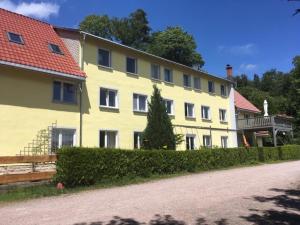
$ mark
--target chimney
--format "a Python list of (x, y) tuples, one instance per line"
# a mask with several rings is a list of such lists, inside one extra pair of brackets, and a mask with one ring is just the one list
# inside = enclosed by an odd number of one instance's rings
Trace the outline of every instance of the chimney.
[(228, 64), (226, 66), (227, 75), (227, 79), (232, 80), (233, 78), (233, 73), (232, 66)]

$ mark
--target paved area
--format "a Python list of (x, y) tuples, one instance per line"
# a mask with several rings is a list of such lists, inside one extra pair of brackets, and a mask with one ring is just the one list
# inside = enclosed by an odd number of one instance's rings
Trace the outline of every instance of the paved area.
[(162, 180), (143, 184), (84, 192), (69, 195), (39, 199), (5, 205), (0, 206), (0, 224), (7, 225), (48, 224), (107, 225), (138, 225), (144, 222), (154, 225), (210, 224), (222, 225), (231, 224), (300, 224), (300, 161), (290, 162), (210, 172)]

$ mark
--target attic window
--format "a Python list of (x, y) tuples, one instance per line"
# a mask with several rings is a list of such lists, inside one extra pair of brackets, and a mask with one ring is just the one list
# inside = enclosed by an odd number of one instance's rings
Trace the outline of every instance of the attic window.
[(8, 38), (10, 42), (13, 42), (19, 44), (24, 44), (22, 36), (18, 34), (10, 32), (7, 32)]
[(54, 53), (59, 54), (63, 54), (61, 50), (58, 45), (54, 44), (49, 43), (51, 44), (49, 44), (49, 49)]

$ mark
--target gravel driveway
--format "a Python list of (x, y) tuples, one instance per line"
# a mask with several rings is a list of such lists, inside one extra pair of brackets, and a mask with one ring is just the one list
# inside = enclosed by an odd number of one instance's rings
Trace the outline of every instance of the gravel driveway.
[(52, 224), (109, 225), (137, 225), (144, 222), (156, 225), (166, 224), (170, 225), (193, 224), (201, 225), (208, 224), (224, 225), (229, 224), (300, 224), (300, 161), (282, 163), (202, 173), (157, 181), (136, 185), (106, 189), (102, 189), (55, 197), (44, 198), (0, 206), (0, 225)]

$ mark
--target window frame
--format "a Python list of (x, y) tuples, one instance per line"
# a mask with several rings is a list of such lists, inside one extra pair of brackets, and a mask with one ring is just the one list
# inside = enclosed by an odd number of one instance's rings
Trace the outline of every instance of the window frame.
[[(183, 74), (183, 87), (186, 88), (191, 89), (192, 87), (192, 76), (189, 74)], [(186, 86), (185, 83), (185, 76), (189, 78), (188, 79), (189, 86)]]
[[(110, 88), (104, 87), (100, 87), (99, 90), (99, 107), (103, 108), (118, 109), (119, 109), (119, 93), (117, 89)], [(106, 103), (108, 103), (108, 105), (101, 105), (101, 89), (107, 90), (106, 99)], [(109, 93), (110, 91), (115, 93), (115, 107), (111, 106), (109, 106)]]
[[(52, 133), (51, 134), (52, 138), (51, 139), (51, 152), (53, 152), (58, 149), (64, 146), (62, 146), (63, 138), (62, 131), (68, 130), (70, 131), (74, 131), (73, 136), (73, 142), (72, 147), (77, 146), (77, 129), (75, 128), (60, 127), (56, 127), (52, 129)], [(53, 134), (54, 130), (58, 130), (59, 131), (58, 138), (58, 142), (57, 140), (58, 144), (57, 149), (54, 149), (53, 144)]]
[[(126, 56), (126, 69), (126, 73), (137, 75), (138, 73), (138, 59), (134, 57)], [(135, 65), (134, 68), (135, 71), (134, 72), (128, 71), (128, 62), (127, 60), (130, 59), (134, 60)]]
[[(221, 84), (220, 86), (220, 90), (221, 96), (226, 97), (227, 97), (227, 89), (225, 84)], [(222, 92), (222, 87), (224, 87), (224, 95)]]
[[(151, 79), (154, 80), (160, 81), (161, 79), (161, 68), (159, 64), (151, 63), (150, 65), (150, 69)], [(152, 68), (157, 67), (158, 67), (158, 78), (154, 77), (153, 76), (154, 69)]]
[[(203, 135), (203, 136), (202, 140), (203, 138), (202, 142), (203, 140), (203, 145), (204, 147), (208, 147), (211, 148), (212, 146), (212, 142), (211, 135)], [(207, 138), (209, 138), (209, 144), (208, 146), (205, 140)]]
[(164, 103), (167, 110), (166, 103), (167, 102), (171, 102), (171, 113), (167, 113), (169, 112), (166, 113), (170, 116), (174, 116), (175, 115), (174, 110), (174, 100), (170, 99), (163, 98)]
[[(108, 144), (107, 139), (108, 141), (107, 137), (107, 133), (109, 132), (113, 132), (116, 133), (115, 140), (115, 147), (112, 149), (116, 149), (119, 148), (119, 132), (118, 130), (104, 129), (99, 129), (99, 148), (108, 148), (107, 145)], [(101, 132), (105, 132), (104, 145), (104, 147), (101, 147), (101, 141), (100, 136)]]
[[(213, 94), (215, 94), (215, 85), (214, 81), (208, 80), (208, 89), (208, 93)], [(209, 87), (211, 86), (209, 84), (212, 83), (212, 89), (214, 90), (210, 91), (210, 89)]]
[[(112, 69), (112, 51), (108, 49), (100, 47), (98, 47), (97, 52), (97, 65), (101, 67)], [(107, 51), (109, 53), (108, 60), (108, 66), (100, 64), (99, 61), (99, 57), (100, 59), (99, 54), (99, 50)]]
[[(184, 102), (184, 113), (186, 118), (196, 119), (195, 118), (195, 104), (188, 102)], [(189, 113), (188, 114), (188, 109), (187, 105), (192, 105), (193, 106), (192, 110), (192, 114), (194, 115), (190, 116), (188, 115)], [(186, 109), (187, 106), (187, 110)], [(187, 111), (187, 115), (186, 114)]]
[[(16, 43), (17, 44), (24, 45), (24, 43), (25, 45), (24, 40), (21, 34), (19, 34), (12, 32), (8, 31), (7, 34), (7, 35), (9, 42)], [(20, 42), (13, 40), (10, 35), (12, 35), (10, 34), (19, 36), (20, 40)]]
[[(174, 83), (173, 74), (173, 70), (169, 68), (166, 68), (165, 66), (164, 71), (164, 80), (166, 83), (170, 83), (173, 84)], [(167, 81), (166, 79), (166, 75), (165, 71), (168, 70), (169, 70), (170, 74), (171, 81)]]
[[(224, 148), (228, 148), (228, 136), (221, 136), (221, 147)], [(226, 147), (224, 144), (223, 140), (226, 140)]]
[[(193, 85), (194, 89), (199, 91), (200, 89), (201, 91), (201, 78), (196, 76), (194, 76), (193, 79)], [(199, 81), (199, 88), (195, 87), (196, 82), (195, 81), (197, 78)]]
[[(219, 111), (219, 118), (220, 122), (225, 123), (229, 122), (227, 120), (227, 110), (225, 109), (220, 108)], [(222, 113), (221, 114), (222, 111), (225, 112), (224, 117), (226, 118), (222, 119), (221, 117)]]
[[(139, 131), (134, 131), (133, 134), (133, 149), (140, 149), (141, 149), (142, 143), (141, 136), (143, 132)], [(138, 141), (137, 146), (138, 144), (137, 148), (135, 146), (135, 134), (139, 135), (138, 136), (138, 140), (136, 141)]]
[[(59, 45), (57, 44), (52, 43), (48, 43), (48, 47), (51, 52), (56, 54), (63, 55), (64, 55), (64, 54), (61, 49)], [(59, 50), (59, 51), (54, 50), (53, 46), (57, 46)]]
[[(68, 82), (59, 80), (53, 80), (52, 85), (52, 102), (56, 103), (67, 104), (77, 105), (78, 101), (78, 97), (77, 88), (78, 88), (76, 84), (72, 82)], [(64, 84), (69, 84), (74, 86), (74, 102), (64, 101)], [(54, 92), (55, 94), (54, 88), (54, 84), (55, 82), (59, 82), (61, 86), (60, 89), (60, 100), (54, 99)]]
[[(196, 136), (195, 134), (186, 134), (185, 137), (186, 150), (191, 151), (193, 151), (197, 149)], [(187, 139), (189, 138), (193, 138), (193, 143), (194, 141), (193, 145), (194, 143), (194, 148), (193, 149), (191, 148), (187, 148)], [(191, 145), (189, 142), (189, 147), (191, 147)]]
[[(205, 105), (201, 105), (201, 116), (202, 120), (204, 120), (211, 121), (212, 119), (211, 110), (210, 106)], [(208, 108), (208, 112), (207, 115), (208, 113), (208, 118), (203, 117), (204, 114), (203, 111), (204, 108)]]
[[(134, 92), (132, 96), (133, 102), (133, 112), (146, 113), (148, 112), (148, 96), (144, 94), (135, 93)], [(144, 110), (140, 110), (139, 104), (139, 100), (137, 103), (137, 105), (138, 109), (134, 109), (134, 95), (147, 97), (145, 99), (145, 112)]]

